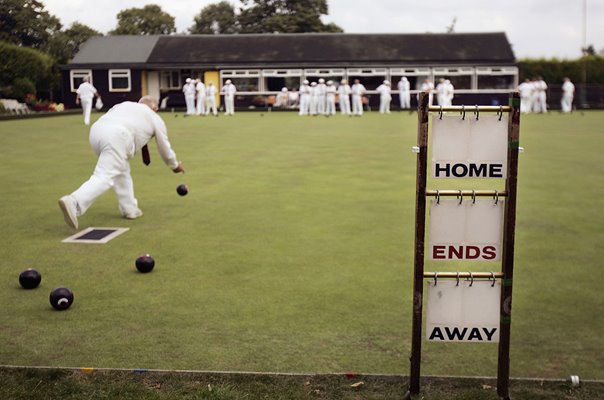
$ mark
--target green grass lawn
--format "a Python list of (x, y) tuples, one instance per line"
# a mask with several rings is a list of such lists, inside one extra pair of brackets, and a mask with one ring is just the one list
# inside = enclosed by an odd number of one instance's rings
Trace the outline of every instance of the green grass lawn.
[[(60, 241), (74, 233), (64, 222), (56, 201), (76, 188), (90, 176), (96, 160), (88, 143), (88, 133), (80, 115), (0, 122), (3, 167), (0, 171), (2, 244), (0, 251), (0, 365), (175, 369), (322, 373), (349, 372), (407, 375), (409, 367), (416, 155), (409, 150), (416, 143), (417, 115), (398, 112), (384, 116), (371, 112), (360, 118), (303, 118), (291, 113), (240, 113), (230, 118), (186, 118), (163, 113), (173, 146), (188, 172), (176, 176), (162, 162), (153, 144), (151, 166), (145, 167), (137, 156), (131, 163), (136, 194), (145, 216), (134, 222), (120, 218), (114, 193), (104, 194), (80, 220), (80, 226), (127, 227), (131, 230), (106, 245), (65, 244)], [(562, 378), (574, 373), (585, 379), (604, 379), (604, 329), (601, 261), (604, 257), (604, 223), (603, 112), (522, 116), (518, 203), (511, 361), (511, 376)], [(422, 373), (432, 375), (496, 375), (497, 345), (423, 343)], [(55, 286), (68, 286), (75, 292), (75, 304), (66, 312), (54, 312), (48, 302), (49, 291)], [(29, 292), (19, 288), (17, 276), (27, 267), (37, 268), (43, 275), (41, 288)], [(499, 270), (500, 264), (428, 264), (428, 270)], [(134, 258), (146, 252), (156, 257), (156, 269), (146, 276), (135, 271)], [(180, 198), (174, 190), (179, 183), (189, 184), (189, 195)]]

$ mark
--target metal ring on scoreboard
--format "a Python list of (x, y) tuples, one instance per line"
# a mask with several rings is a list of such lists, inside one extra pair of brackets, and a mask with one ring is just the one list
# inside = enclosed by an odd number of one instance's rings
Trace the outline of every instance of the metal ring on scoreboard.
[(439, 119), (442, 120), (443, 112), (443, 107), (444, 106), (440, 105), (439, 115)]
[(459, 286), (460, 279), (460, 275), (459, 271), (457, 271), (456, 276), (456, 281), (457, 279), (456, 286)]
[(440, 191), (438, 190), (436, 190), (436, 204), (438, 205), (440, 202)]
[(474, 190), (472, 190), (472, 204), (475, 204), (476, 200), (476, 191)]
[(475, 105), (476, 112), (475, 110), (476, 115), (476, 119), (478, 122), (479, 118), (479, 109), (478, 105)]
[(495, 205), (497, 205), (498, 204), (499, 194), (498, 190), (495, 190), (495, 196), (494, 194), (495, 201)]
[(503, 114), (503, 107), (501, 104), (500, 107), (498, 114), (499, 114), (499, 119), (497, 120), (501, 121)]
[(437, 286), (438, 272), (435, 272), (434, 275), (434, 286)]
[(471, 272), (469, 272), (470, 280), (470, 284), (469, 286), (471, 287), (473, 285), (474, 281), (473, 273)]
[(495, 273), (492, 271), (491, 270), (491, 274), (492, 282), (491, 287), (494, 287), (496, 282)]
[(460, 198), (459, 203), (461, 205), (463, 201), (463, 191), (461, 190), (459, 190), (459, 195), (458, 197)]
[(462, 112), (461, 110), (462, 116), (462, 120), (465, 120), (465, 113), (466, 115), (465, 109), (465, 105), (462, 105)]

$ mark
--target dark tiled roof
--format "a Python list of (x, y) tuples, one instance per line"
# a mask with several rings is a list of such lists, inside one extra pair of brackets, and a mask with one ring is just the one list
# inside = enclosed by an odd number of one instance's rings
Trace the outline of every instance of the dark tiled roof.
[[(156, 39), (154, 46), (145, 48), (148, 52), (147, 65), (159, 67), (171, 65), (186, 66), (209, 66), (217, 68), (241, 66), (332, 66), (426, 64), (507, 64), (515, 62), (514, 54), (504, 32), (491, 33), (415, 34), (245, 34), (237, 35), (175, 35), (154, 37), (144, 44)], [(136, 36), (132, 36), (133, 43), (128, 43), (128, 36), (107, 36), (85, 44), (85, 54), (77, 55), (72, 64), (100, 63), (99, 54), (112, 54), (105, 63), (117, 63), (115, 54), (121, 54), (129, 48), (137, 48)], [(140, 63), (143, 57), (139, 54), (136, 59)], [(123, 63), (128, 63), (130, 57), (126, 57)]]

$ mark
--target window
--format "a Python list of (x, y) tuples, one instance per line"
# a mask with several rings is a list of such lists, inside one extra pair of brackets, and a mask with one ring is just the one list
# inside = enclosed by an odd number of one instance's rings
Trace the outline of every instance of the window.
[(160, 76), (160, 90), (166, 91), (170, 90), (181, 89), (180, 80), (180, 71), (176, 70), (168, 70), (166, 71), (161, 71)]
[(367, 68), (365, 69), (348, 69), (347, 71), (349, 84), (352, 85), (355, 79), (359, 79), (362, 84), (368, 91), (372, 91), (376, 90), (378, 86), (382, 84), (384, 80), (388, 79), (388, 70), (385, 68)]
[(262, 72), (264, 87), (264, 91), (274, 92), (278, 92), (284, 87), (288, 88), (290, 91), (294, 90), (298, 90), (301, 82), (302, 70), (298, 69), (293, 70), (263, 70)]
[(92, 70), (86, 69), (88, 70), (70, 70), (70, 78), (71, 92), (76, 92), (77, 89), (83, 81), (84, 76), (85, 77), (89, 77), (90, 78), (90, 82), (92, 85)]
[(502, 90), (506, 91), (513, 90), (518, 84), (518, 67), (477, 67), (477, 86), (479, 90)]
[(456, 91), (459, 90), (469, 90), (473, 89), (472, 85), (472, 81), (474, 74), (474, 68), (470, 67), (452, 67), (448, 68), (434, 68), (434, 82), (436, 87), (440, 79), (448, 79), (454, 87)]
[(221, 76), (221, 87), (223, 86), (228, 78), (236, 87), (238, 93), (245, 92), (258, 92), (260, 89), (260, 70), (224, 70), (220, 72)]
[(114, 69), (109, 71), (109, 92), (127, 92), (131, 91), (131, 74), (129, 69)]
[(403, 76), (407, 78), (410, 84), (410, 90), (420, 90), (421, 85), (426, 79), (430, 79), (432, 73), (431, 72), (430, 68), (391, 68), (390, 70), (391, 82), (393, 90), (398, 90), (398, 84)]

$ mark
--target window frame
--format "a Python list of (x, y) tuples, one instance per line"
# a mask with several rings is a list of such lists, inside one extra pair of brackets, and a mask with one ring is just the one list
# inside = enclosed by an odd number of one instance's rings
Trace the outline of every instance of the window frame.
[[(132, 92), (132, 86), (131, 69), (109, 69), (108, 74), (109, 92)], [(127, 88), (113, 88), (113, 78), (126, 78), (128, 84)]]

